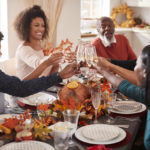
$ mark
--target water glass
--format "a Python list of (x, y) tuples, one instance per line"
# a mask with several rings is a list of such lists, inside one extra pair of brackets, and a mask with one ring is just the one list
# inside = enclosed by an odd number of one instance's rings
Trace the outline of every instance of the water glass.
[(69, 145), (74, 145), (74, 142), (72, 140), (72, 136), (75, 132), (77, 128), (79, 118), (80, 112), (81, 111), (76, 110), (72, 109), (74, 110), (69, 109), (64, 111), (63, 112), (64, 121), (67, 122), (71, 123), (71, 125), (67, 128), (71, 131), (70, 132), (69, 136), (70, 134), (69, 138), (70, 137), (69, 141)]
[(105, 100), (107, 107), (106, 108), (108, 117), (109, 118), (105, 121), (110, 124), (114, 122), (114, 121), (110, 115), (111, 113), (111, 111), (113, 107), (113, 105), (115, 105), (117, 97), (117, 94), (115, 93), (109, 93), (111, 94), (107, 94), (105, 98), (106, 98), (106, 102)]
[(69, 133), (69, 132), (68, 128), (64, 126), (66, 124), (56, 124), (56, 126), (54, 126), (53, 134), (54, 138), (54, 146), (56, 150), (67, 150), (68, 148)]

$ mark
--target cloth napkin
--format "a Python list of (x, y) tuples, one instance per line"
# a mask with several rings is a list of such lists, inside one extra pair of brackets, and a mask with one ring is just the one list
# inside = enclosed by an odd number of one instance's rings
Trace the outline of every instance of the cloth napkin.
[(90, 147), (89, 148), (88, 146), (86, 150), (113, 150), (111, 148), (107, 148), (103, 145), (98, 145)]
[(36, 106), (33, 106), (25, 104), (18, 100), (17, 102), (19, 106), (21, 106), (23, 108), (32, 110), (36, 110)]

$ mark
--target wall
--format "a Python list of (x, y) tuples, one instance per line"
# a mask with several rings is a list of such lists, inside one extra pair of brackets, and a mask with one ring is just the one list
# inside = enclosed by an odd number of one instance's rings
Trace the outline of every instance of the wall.
[[(140, 29), (134, 29), (130, 31), (127, 31), (123, 29), (125, 31), (119, 31), (116, 33), (121, 33), (125, 35), (128, 38), (131, 45), (137, 56), (140, 55), (141, 51), (143, 48), (145, 46), (149, 44), (150, 44), (150, 30), (146, 31), (145, 29), (145, 31)], [(150, 25), (150, 19), (149, 15), (146, 15), (150, 13), (150, 5), (146, 5), (148, 6), (146, 7), (138, 6), (140, 7), (134, 6), (130, 6), (133, 10), (134, 12), (133, 17), (138, 17), (142, 19), (142, 20)], [(120, 0), (110, 0), (111, 4), (110, 2), (110, 9), (112, 9), (114, 7), (118, 6), (127, 2), (127, 0), (122, 1)], [(139, 0), (134, 0), (137, 1)]]
[(150, 6), (148, 7), (131, 7), (134, 11), (134, 16), (137, 17), (141, 18), (142, 20), (143, 21), (149, 24), (150, 24), (150, 19), (149, 15), (146, 14), (150, 14)]
[(30, 4), (31, 0), (7, 0), (8, 2), (8, 40), (9, 46), (8, 44), (9, 58), (10, 58), (15, 56), (15, 52), (17, 47), (20, 42), (20, 41), (17, 36), (15, 30), (14, 32), (14, 28), (13, 24), (16, 17), (22, 10), (30, 6)]
[(57, 28), (56, 39), (56, 46), (58, 46), (60, 44), (61, 40), (66, 40), (67, 37), (72, 43), (73, 41), (74, 46), (76, 45), (78, 40), (80, 37), (80, 0), (64, 0), (64, 2), (61, 14), (59, 20)]
[[(76, 45), (77, 41), (80, 37), (80, 0), (64, 0), (64, 4), (62, 9), (62, 13), (61, 13), (59, 22), (58, 23), (58, 27), (56, 37), (56, 46), (58, 46), (60, 44), (61, 40), (65, 40), (67, 38)], [(18, 46), (21, 41), (19, 40), (15, 31), (14, 32), (14, 27), (13, 25), (15, 18), (19, 13), (22, 10), (30, 6), (31, 4), (31, 0), (8, 0), (8, 37), (9, 45), (8, 43), (9, 58), (14, 57), (15, 55), (16, 50)]]

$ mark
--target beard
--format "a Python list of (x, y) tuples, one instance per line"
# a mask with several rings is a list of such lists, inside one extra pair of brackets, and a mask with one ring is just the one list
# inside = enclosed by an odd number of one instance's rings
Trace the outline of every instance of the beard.
[(103, 38), (105, 42), (106, 43), (108, 43), (106, 44), (110, 46), (111, 44), (111, 39), (113, 38), (109, 39), (105, 36), (107, 35), (105, 33), (103, 37)]

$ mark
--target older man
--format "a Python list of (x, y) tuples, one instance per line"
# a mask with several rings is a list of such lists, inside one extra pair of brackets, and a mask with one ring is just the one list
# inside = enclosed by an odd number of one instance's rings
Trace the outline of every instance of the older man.
[(93, 44), (96, 48), (96, 49), (98, 56), (119, 60), (134, 60), (137, 58), (130, 45), (128, 39), (124, 36), (120, 34), (118, 34), (114, 35), (115, 29), (115, 27), (113, 21), (108, 17), (103, 17), (97, 20), (97, 30), (99, 34), (99, 37), (98, 37), (92, 41), (92, 46)]

